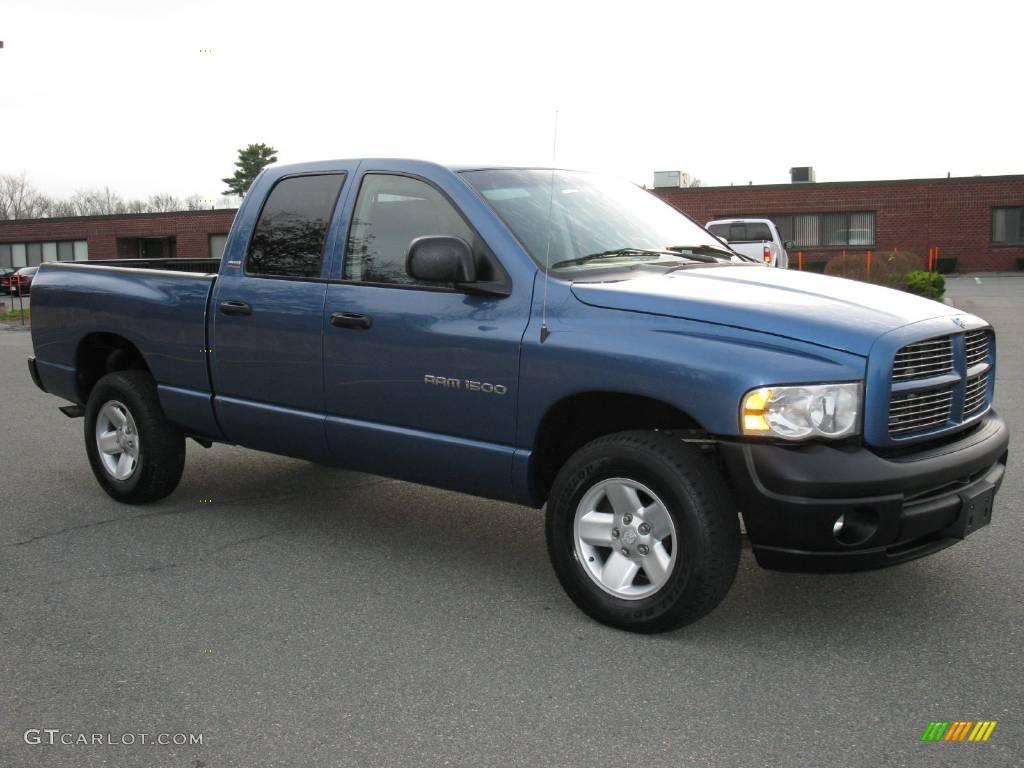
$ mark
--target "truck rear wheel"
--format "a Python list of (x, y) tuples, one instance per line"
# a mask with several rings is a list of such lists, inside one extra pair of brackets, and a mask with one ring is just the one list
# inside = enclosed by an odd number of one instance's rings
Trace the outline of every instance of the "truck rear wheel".
[(569, 459), (556, 478), (547, 504), (546, 529), (549, 556), (562, 586), (577, 606), (597, 621), (626, 630), (647, 633), (667, 631), (695, 621), (710, 612), (726, 596), (737, 571), (740, 548), (738, 512), (719, 473), (707, 457), (669, 434), (658, 432), (624, 432), (604, 437), (587, 444)]
[(164, 498), (175, 489), (183, 472), (185, 456), (184, 436), (166, 417), (162, 411), (152, 377), (146, 371), (123, 371), (105, 375), (94, 387), (87, 402), (85, 414), (85, 440), (87, 453), (93, 472), (102, 488), (113, 498), (124, 503), (139, 504)]

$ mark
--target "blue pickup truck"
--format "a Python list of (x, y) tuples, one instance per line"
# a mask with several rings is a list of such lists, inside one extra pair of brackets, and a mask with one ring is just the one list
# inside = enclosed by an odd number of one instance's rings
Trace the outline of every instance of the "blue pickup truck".
[(45, 264), (34, 281), (31, 374), (38, 387), (68, 401), (64, 413), (84, 417), (87, 456), (101, 488), (122, 503), (152, 502), (173, 492), (185, 464), (185, 440), (230, 444), (532, 506), (545, 507), (548, 555), (571, 600), (599, 622), (644, 633), (667, 630), (698, 619), (723, 600), (735, 576), (741, 549), (740, 515), (759, 565), (774, 569), (825, 572), (885, 567), (938, 551), (988, 523), (1007, 462), (1008, 429), (992, 408), (997, 344), (986, 321), (933, 301), (867, 284), (769, 267), (736, 253), (691, 220), (629, 183), (586, 173), (548, 169), (441, 166), (420, 161), (363, 159), (275, 167), (260, 174), (236, 216), (222, 260)]

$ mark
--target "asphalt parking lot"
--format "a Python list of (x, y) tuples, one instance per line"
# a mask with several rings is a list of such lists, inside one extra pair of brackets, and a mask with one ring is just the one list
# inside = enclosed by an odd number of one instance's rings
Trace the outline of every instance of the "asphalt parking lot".
[[(0, 329), (0, 692), (0, 766), (525, 766), (1018, 766), (1024, 758), (1024, 580), (1021, 508), (1024, 501), (1024, 342), (1024, 277), (950, 279), (952, 303), (992, 320), (1000, 334), (997, 406), (1015, 430), (1010, 465), (992, 524), (949, 551), (886, 571), (825, 577), (760, 571), (746, 551), (734, 589), (712, 616), (672, 634), (644, 638), (590, 622), (564, 596), (546, 560), (540, 512), (238, 449), (190, 445), (184, 480), (171, 498), (147, 507), (120, 506), (105, 495), (91, 477), (82, 443), (82, 422), (61, 416), (57, 400), (34, 389), (23, 363), (31, 348), (28, 332)], [(112, 734), (202, 733), (202, 746), (26, 745), (26, 729)], [(988, 743), (920, 743), (929, 720), (998, 720)]]

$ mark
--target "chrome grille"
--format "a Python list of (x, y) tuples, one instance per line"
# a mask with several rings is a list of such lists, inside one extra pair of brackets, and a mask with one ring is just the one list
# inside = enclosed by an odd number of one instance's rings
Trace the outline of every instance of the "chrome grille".
[(954, 365), (951, 337), (946, 336), (923, 341), (905, 346), (898, 351), (894, 361), (892, 379), (896, 381), (925, 378), (951, 372)]
[[(991, 327), (966, 331), (962, 336), (955, 334), (927, 339), (904, 346), (897, 351), (893, 363), (888, 423), (890, 437), (896, 438), (912, 438), (955, 426), (953, 419), (960, 423), (979, 418), (986, 411), (990, 401), (989, 394), (994, 362), (994, 336)], [(954, 381), (937, 385), (933, 378), (953, 374)]]
[(987, 372), (981, 375), (971, 378), (966, 382), (963, 412), (964, 418), (966, 418), (981, 410), (985, 405), (988, 387), (989, 373)]
[(891, 399), (888, 426), (891, 435), (897, 435), (943, 425), (950, 421), (953, 402), (953, 384), (927, 390), (894, 394)]
[(965, 336), (965, 343), (966, 363), (968, 368), (983, 362), (987, 359), (989, 353), (990, 339), (990, 333), (986, 330), (969, 331)]

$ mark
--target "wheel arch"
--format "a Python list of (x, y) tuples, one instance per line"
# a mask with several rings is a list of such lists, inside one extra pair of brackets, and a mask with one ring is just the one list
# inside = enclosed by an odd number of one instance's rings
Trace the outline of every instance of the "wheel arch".
[(150, 373), (150, 368), (138, 346), (121, 334), (106, 332), (96, 332), (85, 335), (79, 342), (75, 353), (76, 391), (81, 403), (87, 402), (93, 387), (104, 376), (110, 373), (127, 370), (142, 370)]
[(708, 433), (695, 418), (679, 407), (656, 398), (623, 392), (595, 390), (572, 394), (559, 400), (549, 407), (540, 421), (534, 442), (530, 471), (530, 486), (540, 505), (546, 500), (556, 475), (569, 457), (585, 444), (606, 435), (629, 430), (669, 430), (685, 432), (696, 438), (707, 437)]

